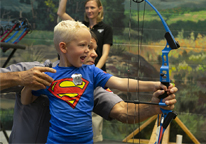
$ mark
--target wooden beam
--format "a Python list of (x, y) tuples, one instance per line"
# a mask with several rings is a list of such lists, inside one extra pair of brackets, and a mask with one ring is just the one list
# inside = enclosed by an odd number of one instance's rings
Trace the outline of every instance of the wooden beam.
[(177, 116), (175, 119), (175, 120), (177, 123), (182, 129), (189, 137), (195, 144), (200, 144), (200, 143), (189, 130), (182, 122)]
[(152, 117), (144, 123), (138, 128), (130, 134), (124, 139), (123, 138), (123, 142), (127, 142), (142, 130), (147, 126), (153, 121), (157, 118), (157, 115), (156, 115)]
[[(123, 140), (123, 142), (134, 143), (138, 143), (140, 142), (142, 144), (154, 144), (156, 140), (157, 132), (157, 119), (156, 121), (153, 129), (152, 134), (150, 138), (150, 140), (142, 139), (132, 139), (132, 138), (147, 126), (155, 119), (157, 118), (157, 115), (156, 115), (152, 117), (140, 126), (140, 128), (138, 128), (129, 135)], [(175, 120), (177, 123), (182, 129), (189, 137), (195, 144), (200, 144), (200, 143), (195, 137), (189, 130), (182, 122), (177, 116), (175, 119)], [(173, 142), (169, 142), (170, 128), (170, 123), (164, 133), (162, 141), (162, 144), (176, 144)]]
[(156, 119), (155, 125), (154, 125), (152, 133), (148, 144), (154, 144), (155, 143), (157, 134), (156, 135), (157, 129), (157, 121)]

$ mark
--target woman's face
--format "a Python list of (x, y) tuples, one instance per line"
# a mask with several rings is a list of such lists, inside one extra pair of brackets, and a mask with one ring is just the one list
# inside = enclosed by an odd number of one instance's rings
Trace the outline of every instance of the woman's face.
[(101, 12), (102, 7), (100, 6), (99, 8), (95, 0), (91, 0), (87, 2), (85, 6), (85, 11), (88, 18), (89, 19), (96, 19), (98, 16), (99, 12)]

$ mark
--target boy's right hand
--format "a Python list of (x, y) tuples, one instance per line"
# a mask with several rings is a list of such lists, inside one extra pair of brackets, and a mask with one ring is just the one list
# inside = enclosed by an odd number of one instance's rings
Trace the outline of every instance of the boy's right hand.
[(47, 72), (56, 73), (56, 70), (52, 68), (46, 67), (35, 67), (33, 68), (32, 68), (26, 71), (23, 71), (19, 72), (20, 84), (20, 85), (28, 87), (30, 87), (31, 90), (45, 89), (47, 87), (45, 86), (50, 86), (50, 85), (53, 81), (53, 79), (43, 72)]

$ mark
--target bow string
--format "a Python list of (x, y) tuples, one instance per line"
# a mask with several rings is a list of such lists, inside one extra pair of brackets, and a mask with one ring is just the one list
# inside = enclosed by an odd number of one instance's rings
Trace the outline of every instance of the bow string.
[[(164, 36), (167, 42), (165, 47), (162, 51), (162, 64), (160, 68), (160, 82), (168, 88), (170, 84), (169, 71), (169, 60), (168, 55), (170, 51), (174, 49), (178, 49), (180, 47), (179, 43), (175, 40), (168, 26), (163, 18), (157, 9), (147, 0), (133, 0), (133, 2), (138, 3), (140, 3), (144, 1), (156, 12), (160, 19), (164, 27), (166, 32)], [(160, 120), (158, 115), (158, 121), (161, 121), (159, 122), (157, 122), (158, 128), (157, 140), (156, 140), (155, 144), (160, 144), (162, 141), (163, 134), (167, 127), (171, 122), (177, 115), (171, 110), (167, 110), (160, 108), (163, 114), (161, 116)], [(141, 102), (137, 100), (130, 101), (128, 100), (124, 102), (139, 104), (141, 103), (144, 104), (150, 104), (162, 106), (167, 106), (166, 104), (162, 102), (163, 99), (169, 95), (167, 93), (166, 90), (164, 94), (159, 96), (158, 98), (160, 99), (160, 103), (153, 103), (145, 102)]]

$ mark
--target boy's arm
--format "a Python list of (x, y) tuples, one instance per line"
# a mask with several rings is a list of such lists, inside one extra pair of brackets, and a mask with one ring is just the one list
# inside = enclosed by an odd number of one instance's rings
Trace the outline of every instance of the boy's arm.
[(117, 77), (113, 76), (107, 81), (107, 82), (105, 86), (111, 88), (117, 89), (122, 91), (135, 92), (151, 92), (155, 91), (159, 89), (167, 90), (167, 87), (160, 83), (161, 82), (149, 81), (139, 81), (134, 79), (122, 78)]
[(37, 96), (33, 96), (31, 91), (33, 90), (29, 87), (24, 87), (21, 92), (21, 102), (23, 105), (27, 105), (31, 103), (35, 100), (36, 100)]
[(67, 0), (60, 0), (58, 9), (57, 14), (62, 20), (74, 20), (71, 16), (66, 13), (66, 8)]

